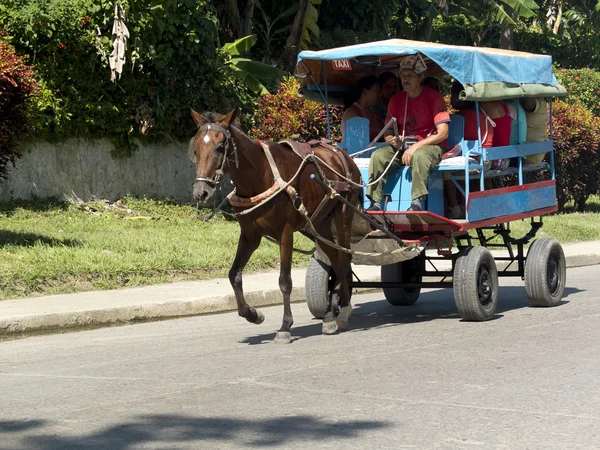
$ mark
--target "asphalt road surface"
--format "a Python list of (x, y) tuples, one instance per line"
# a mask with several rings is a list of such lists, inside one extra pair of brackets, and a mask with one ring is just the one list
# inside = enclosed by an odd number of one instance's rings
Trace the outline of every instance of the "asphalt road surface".
[(305, 304), (294, 304), (295, 322), (292, 345), (275, 345), (271, 342), (281, 322), (282, 306), (263, 308), (267, 321), (256, 327), (231, 313), (0, 342), (0, 448), (4, 449), (279, 448), (378, 448), (553, 449), (600, 448), (600, 266), (569, 269), (565, 302), (554, 308), (528, 308), (522, 281), (501, 279), (500, 306), (496, 319), (483, 323), (469, 323), (459, 320), (450, 290), (429, 290), (411, 307), (390, 307), (380, 294), (357, 295), (350, 330), (335, 336), (322, 336), (320, 322), (311, 319)]

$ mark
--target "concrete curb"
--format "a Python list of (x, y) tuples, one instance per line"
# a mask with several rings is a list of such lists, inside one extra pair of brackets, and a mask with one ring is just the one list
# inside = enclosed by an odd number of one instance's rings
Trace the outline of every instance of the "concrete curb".
[[(187, 295), (164, 301), (144, 302), (112, 307), (106, 305), (79, 309), (74, 311), (54, 312), (45, 311), (38, 313), (2, 316), (0, 310), (0, 338), (18, 337), (24, 335), (108, 326), (136, 322), (149, 321), (233, 311), (237, 310), (235, 298), (228, 285), (222, 284), (222, 290), (229, 290), (228, 294), (211, 295), (194, 298)], [(281, 294), (279, 289), (260, 290), (247, 291), (246, 298), (250, 306), (261, 307), (281, 304)], [(600, 264), (600, 251), (591, 251), (587, 253), (576, 253), (570, 252), (566, 256), (567, 267), (570, 268)], [(292, 290), (292, 302), (304, 302), (305, 288), (303, 282)], [(373, 274), (372, 268), (366, 276), (359, 277), (364, 281), (380, 281), (379, 276)], [(105, 291), (93, 293), (98, 296), (110, 294)], [(298, 283), (297, 276), (300, 271), (296, 271), (294, 280)], [(439, 263), (438, 268), (443, 270), (443, 265)], [(139, 291), (145, 288), (132, 288)], [(74, 296), (79, 294), (69, 294)]]

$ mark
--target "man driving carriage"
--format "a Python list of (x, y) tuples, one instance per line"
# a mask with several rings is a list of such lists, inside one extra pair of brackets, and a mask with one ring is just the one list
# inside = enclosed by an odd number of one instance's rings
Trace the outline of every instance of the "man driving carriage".
[[(383, 190), (387, 177), (382, 175), (392, 160), (398, 148), (404, 148), (401, 158), (392, 162), (391, 171), (403, 164), (411, 167), (413, 180), (411, 194), (412, 200), (408, 211), (422, 211), (428, 192), (427, 187), (430, 169), (439, 163), (442, 155), (447, 149), (446, 139), (448, 135), (450, 117), (444, 100), (440, 93), (423, 84), (426, 65), (419, 55), (405, 57), (400, 64), (400, 77), (403, 89), (390, 100), (386, 122), (396, 117), (401, 138), (397, 138), (390, 130), (384, 139), (391, 145), (376, 150), (372, 155), (369, 166), (369, 186), (366, 193), (371, 201), (370, 211), (382, 211)], [(417, 141), (408, 146), (409, 137), (413, 137)], [(376, 184), (372, 182), (381, 178)]]

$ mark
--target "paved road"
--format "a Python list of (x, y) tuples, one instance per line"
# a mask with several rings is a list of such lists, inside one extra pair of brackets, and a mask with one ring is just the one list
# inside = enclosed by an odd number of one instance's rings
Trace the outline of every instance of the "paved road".
[(600, 448), (600, 269), (596, 266), (568, 270), (567, 295), (563, 304), (551, 309), (529, 309), (521, 282), (502, 279), (501, 303), (497, 319), (484, 323), (465, 323), (458, 318), (450, 290), (427, 291), (413, 308), (389, 307), (380, 294), (357, 296), (351, 331), (335, 336), (320, 336), (320, 323), (310, 319), (305, 304), (292, 305), (296, 316), (295, 343), (279, 347), (270, 342), (281, 319), (281, 307), (264, 308), (267, 319), (261, 327), (246, 323), (232, 313), (0, 342), (0, 449), (138, 448), (418, 448), (549, 449)]

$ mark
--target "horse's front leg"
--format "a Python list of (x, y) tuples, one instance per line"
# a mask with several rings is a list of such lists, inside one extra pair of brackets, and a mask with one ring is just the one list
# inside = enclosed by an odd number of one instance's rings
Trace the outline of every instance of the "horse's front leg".
[(284, 311), (282, 325), (280, 329), (277, 333), (274, 342), (277, 344), (287, 344), (291, 343), (291, 327), (293, 323), (293, 317), (291, 309), (291, 296), (292, 286), (291, 271), (293, 244), (293, 228), (287, 224), (284, 228), (280, 238), (280, 271), (279, 284), (283, 297)]
[(249, 306), (245, 300), (242, 285), (242, 271), (252, 255), (259, 245), (261, 240), (261, 236), (253, 237), (249, 237), (242, 233), (239, 238), (236, 256), (229, 272), (229, 279), (235, 293), (239, 315), (251, 323), (260, 324), (264, 321), (264, 315), (259, 311), (254, 308)]

